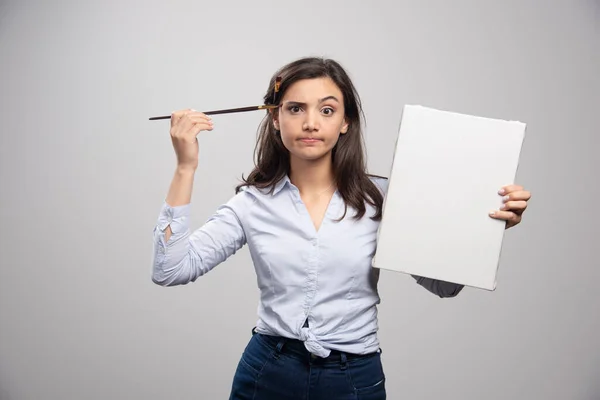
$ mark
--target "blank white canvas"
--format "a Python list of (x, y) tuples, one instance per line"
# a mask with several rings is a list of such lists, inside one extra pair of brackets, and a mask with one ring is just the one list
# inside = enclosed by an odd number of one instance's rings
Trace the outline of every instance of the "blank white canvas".
[(418, 106), (406, 105), (403, 112), (389, 179), (382, 220), (379, 227), (377, 251), (373, 263), (374, 267), (451, 282), (494, 291), (506, 222), (489, 218), (489, 212), (502, 206), (502, 197), (497, 193), (501, 187), (514, 182), (526, 127), (525, 123), (467, 115)]

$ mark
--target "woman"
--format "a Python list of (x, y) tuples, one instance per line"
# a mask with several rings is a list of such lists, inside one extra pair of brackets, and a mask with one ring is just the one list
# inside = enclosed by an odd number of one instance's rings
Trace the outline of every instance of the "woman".
[[(385, 382), (377, 333), (378, 269), (371, 268), (387, 179), (367, 174), (363, 154), (360, 100), (350, 79), (342, 67), (335, 61), (317, 58), (304, 58), (286, 65), (273, 76), (264, 99), (266, 104), (278, 104), (279, 108), (269, 111), (260, 126), (256, 154), (256, 167), (236, 190), (236, 194), (200, 228), (192, 232), (188, 226), (193, 179), (198, 163), (197, 133), (214, 129), (211, 118), (192, 109), (172, 113), (170, 134), (177, 157), (177, 169), (154, 231), (155, 247), (152, 281), (165, 286), (186, 284), (206, 273), (247, 244), (255, 267), (260, 293), (259, 319), (250, 340), (240, 359), (233, 381), (230, 399), (386, 399)], [(531, 195), (521, 187), (513, 185), (504, 188), (505, 206), (491, 217), (506, 220), (508, 228), (519, 223)], [(461, 285), (415, 276), (416, 282), (442, 298), (456, 296), (462, 289)], [(280, 91), (275, 90), (277, 77), (281, 78)]]

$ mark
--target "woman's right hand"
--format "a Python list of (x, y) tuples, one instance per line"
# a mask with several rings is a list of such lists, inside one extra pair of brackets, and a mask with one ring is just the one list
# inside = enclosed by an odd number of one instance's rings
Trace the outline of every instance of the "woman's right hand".
[(177, 167), (181, 169), (190, 169), (195, 170), (198, 165), (198, 159), (199, 149), (197, 137), (200, 131), (206, 130), (211, 131), (213, 127), (212, 119), (203, 113), (190, 109), (173, 112), (171, 116), (171, 124), (170, 133), (173, 145), (177, 158)]

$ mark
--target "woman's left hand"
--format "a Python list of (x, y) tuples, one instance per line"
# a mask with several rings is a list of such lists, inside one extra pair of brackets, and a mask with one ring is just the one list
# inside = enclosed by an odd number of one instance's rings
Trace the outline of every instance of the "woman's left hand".
[(489, 215), (493, 218), (507, 221), (506, 222), (506, 229), (510, 228), (520, 223), (522, 219), (522, 215), (526, 209), (528, 204), (527, 202), (531, 197), (531, 192), (524, 190), (523, 186), (515, 185), (507, 185), (500, 189), (499, 194), (503, 196), (503, 206), (498, 210), (494, 211)]

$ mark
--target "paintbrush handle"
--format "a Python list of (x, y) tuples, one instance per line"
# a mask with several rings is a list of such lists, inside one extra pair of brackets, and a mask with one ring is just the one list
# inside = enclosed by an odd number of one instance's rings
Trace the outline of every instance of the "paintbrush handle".
[[(202, 112), (207, 115), (223, 114), (230, 113), (244, 112), (260, 110), (265, 109), (269, 109), (276, 108), (279, 106), (273, 105), (263, 105), (259, 106), (254, 106), (237, 108), (229, 109), (217, 110)], [(171, 117), (170, 115), (166, 116), (150, 117), (149, 120), (157, 120), (170, 119)]]

